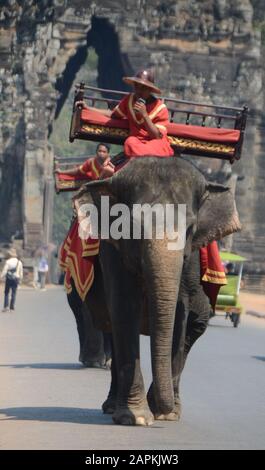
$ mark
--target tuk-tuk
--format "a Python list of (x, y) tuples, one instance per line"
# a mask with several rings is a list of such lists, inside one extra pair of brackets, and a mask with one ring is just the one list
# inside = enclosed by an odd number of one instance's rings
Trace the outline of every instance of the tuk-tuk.
[(225, 312), (225, 318), (230, 319), (234, 327), (237, 327), (240, 321), (240, 316), (243, 311), (243, 308), (238, 299), (239, 295), (240, 288), (243, 269), (243, 264), (246, 258), (236, 254), (229, 252), (220, 252), (221, 259), (225, 266), (226, 276), (227, 280), (227, 284), (221, 287), (217, 298), (216, 311), (221, 310)]

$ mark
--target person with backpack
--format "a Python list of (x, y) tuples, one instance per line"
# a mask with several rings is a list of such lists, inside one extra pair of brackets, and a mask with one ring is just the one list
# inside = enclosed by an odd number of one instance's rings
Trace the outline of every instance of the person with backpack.
[[(3, 312), (9, 311), (15, 311), (15, 305), (17, 288), (19, 283), (23, 278), (23, 267), (22, 262), (18, 259), (16, 250), (12, 247), (8, 252), (8, 258), (5, 263), (4, 267), (1, 274), (1, 279), (5, 279), (4, 302)], [(11, 299), (9, 305), (9, 293), (11, 289)]]

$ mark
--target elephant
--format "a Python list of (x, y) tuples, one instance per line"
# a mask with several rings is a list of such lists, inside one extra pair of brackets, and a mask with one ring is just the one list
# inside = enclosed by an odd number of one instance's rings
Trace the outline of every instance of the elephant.
[[(82, 205), (92, 201), (100, 214), (102, 196), (109, 196), (109, 216), (111, 222), (117, 220), (118, 211), (116, 204), (125, 204), (129, 209), (131, 223), (135, 204), (165, 205), (172, 204), (176, 212), (179, 204), (184, 204), (186, 208), (185, 240), (183, 246), (175, 250), (168, 250), (168, 234), (164, 233), (164, 238), (146, 238), (143, 234), (138, 238), (133, 237), (131, 227), (129, 235), (116, 237), (102, 235), (103, 223), (99, 217), (100, 252), (95, 264), (95, 282), (85, 301), (99, 328), (111, 328), (113, 339), (112, 378), (108, 396), (102, 407), (105, 413), (111, 413), (114, 423), (129, 425), (151, 425), (155, 420), (179, 420), (180, 414), (179, 381), (188, 352), (196, 340), (205, 331), (210, 311), (210, 306), (200, 283), (199, 248), (241, 229), (233, 195), (228, 187), (207, 182), (202, 173), (189, 161), (183, 157), (162, 158), (151, 156), (132, 159), (109, 179), (90, 182), (83, 186), (73, 199), (78, 213)], [(140, 365), (139, 338), (141, 333), (150, 335), (152, 382), (146, 396)]]
[(68, 303), (75, 317), (77, 328), (80, 348), (79, 361), (86, 367), (92, 367), (99, 368), (103, 367), (110, 368), (112, 352), (111, 351), (111, 334), (107, 332), (103, 332), (95, 327), (88, 307), (80, 298), (72, 278), (71, 280), (71, 285), (72, 289), (70, 293), (67, 294)]

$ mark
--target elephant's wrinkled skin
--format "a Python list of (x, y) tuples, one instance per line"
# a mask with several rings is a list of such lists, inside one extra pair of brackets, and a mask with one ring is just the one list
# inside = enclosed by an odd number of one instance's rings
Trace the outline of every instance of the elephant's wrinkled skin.
[[(205, 329), (209, 313), (209, 304), (203, 293), (199, 281), (199, 259), (198, 248), (237, 230), (240, 228), (232, 193), (229, 189), (219, 185), (209, 184), (198, 170), (189, 162), (181, 158), (162, 159), (151, 157), (134, 159), (110, 179), (90, 183), (81, 189), (75, 199), (77, 207), (85, 202), (91, 195), (95, 204), (99, 210), (101, 195), (109, 195), (111, 205), (118, 202), (126, 204), (131, 210), (133, 204), (156, 203), (186, 204), (187, 219), (185, 248), (180, 251), (168, 251), (167, 240), (138, 240), (126, 239), (101, 241), (100, 258), (103, 280), (98, 266), (93, 291), (87, 297), (86, 301), (93, 316), (103, 325), (104, 312), (110, 315), (113, 337), (115, 362), (113, 359), (112, 383), (108, 398), (103, 405), (104, 412), (113, 412), (113, 421), (120, 424), (151, 424), (154, 419), (178, 419), (180, 410), (178, 389), (180, 376), (187, 353), (194, 342)], [(139, 331), (150, 334), (152, 368), (153, 382), (146, 397), (140, 366), (139, 341)], [(101, 296), (105, 290), (105, 299)]]

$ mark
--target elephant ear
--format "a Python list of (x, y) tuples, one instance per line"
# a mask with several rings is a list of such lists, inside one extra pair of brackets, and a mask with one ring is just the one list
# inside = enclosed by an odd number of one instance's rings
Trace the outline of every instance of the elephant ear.
[(90, 195), (96, 194), (101, 196), (102, 195), (106, 195), (113, 196), (113, 190), (112, 177), (107, 179), (91, 181), (81, 186), (81, 187), (77, 193), (73, 198), (73, 200), (77, 200), (81, 197), (85, 197), (85, 195), (92, 194)]
[(207, 183), (205, 189), (205, 193), (203, 194), (198, 214), (197, 229), (194, 235), (192, 245), (192, 250), (205, 246), (214, 240), (218, 240), (237, 231), (241, 230), (241, 226), (238, 215), (235, 203), (234, 196), (232, 189), (219, 184), (211, 183)]

